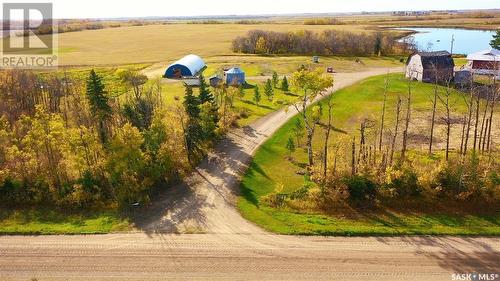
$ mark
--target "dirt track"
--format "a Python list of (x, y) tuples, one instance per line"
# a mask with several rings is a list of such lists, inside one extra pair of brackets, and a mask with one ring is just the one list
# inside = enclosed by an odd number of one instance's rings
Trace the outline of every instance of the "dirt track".
[[(34, 276), (41, 280), (186, 280), (340, 280), (452, 280), (451, 273), (468, 273), (473, 272), (488, 273), (500, 271), (500, 238), (401, 237), (397, 238), (337, 238), (281, 236), (268, 233), (241, 218), (234, 206), (239, 179), (252, 155), (259, 146), (296, 112), (283, 110), (274, 113), (245, 128), (231, 132), (226, 139), (217, 146), (214, 153), (181, 185), (174, 188), (139, 218), (138, 227), (141, 233), (92, 236), (0, 237), (0, 280), (28, 280)], [(360, 73), (336, 74), (335, 90), (349, 85), (369, 76), (386, 73), (385, 68)]]

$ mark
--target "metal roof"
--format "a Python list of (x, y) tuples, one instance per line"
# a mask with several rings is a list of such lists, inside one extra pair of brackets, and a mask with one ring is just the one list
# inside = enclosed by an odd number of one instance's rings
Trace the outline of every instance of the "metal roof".
[(485, 50), (471, 54), (470, 53), (467, 57), (467, 60), (488, 61), (500, 61), (500, 51), (496, 49), (490, 48), (492, 49)]
[(241, 68), (236, 67), (234, 68), (232, 68), (225, 72), (227, 74), (241, 74), (245, 72), (240, 69)]
[(437, 51), (435, 52), (417, 52), (411, 55), (408, 59), (406, 64), (409, 64), (412, 57), (416, 55), (420, 55), (422, 66), (424, 69), (431, 69), (438, 68), (436, 69), (454, 68), (454, 61), (449, 52), (445, 51)]
[(189, 70), (190, 74), (185, 76), (195, 76), (199, 74), (199, 72), (203, 70), (206, 66), (205, 62), (200, 57), (196, 55), (190, 54), (180, 59), (169, 66), (167, 70), (177, 66), (183, 66), (185, 67)]

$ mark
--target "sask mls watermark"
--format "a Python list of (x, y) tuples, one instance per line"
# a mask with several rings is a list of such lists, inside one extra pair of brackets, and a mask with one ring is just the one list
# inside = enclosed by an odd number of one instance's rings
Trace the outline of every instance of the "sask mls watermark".
[(58, 58), (56, 53), (57, 47), (57, 25), (53, 17), (53, 3), (3, 3), (2, 7), (3, 13), (2, 29), (3, 35), (0, 53), (0, 68), (51, 68), (56, 67)]
[(476, 272), (472, 273), (455, 273), (451, 275), (451, 280), (454, 281), (495, 281), (500, 280), (500, 274), (498, 273), (479, 273)]

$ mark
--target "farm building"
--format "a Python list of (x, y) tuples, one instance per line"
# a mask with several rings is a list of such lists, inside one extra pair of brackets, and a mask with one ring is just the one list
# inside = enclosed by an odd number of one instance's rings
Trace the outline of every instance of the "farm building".
[(198, 56), (190, 54), (186, 56), (170, 65), (165, 72), (164, 78), (175, 79), (185, 79), (194, 78), (198, 76), (206, 69), (206, 65), (204, 61)]
[(227, 85), (235, 86), (239, 86), (244, 84), (246, 83), (245, 78), (245, 72), (240, 69), (241, 68), (235, 67), (225, 71), (225, 81)]
[(486, 75), (495, 75), (500, 78), (500, 51), (496, 49), (490, 49), (471, 54), (467, 56), (468, 63), (466, 67), (468, 69), (470, 69), (473, 74)]
[(215, 87), (217, 87), (221, 85), (222, 82), (223, 84), (223, 79), (222, 79), (218, 76), (216, 75), (214, 75), (209, 78), (209, 82), (210, 86)]
[(445, 51), (439, 51), (437, 52), (416, 52), (409, 56), (406, 65), (406, 78), (426, 82), (442, 82), (451, 80), (453, 78), (454, 70), (454, 61), (449, 52)]

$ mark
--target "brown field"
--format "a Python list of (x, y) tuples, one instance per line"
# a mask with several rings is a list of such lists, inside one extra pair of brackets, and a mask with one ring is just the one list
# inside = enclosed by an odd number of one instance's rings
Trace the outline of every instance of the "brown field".
[(189, 53), (197, 54), (206, 58), (234, 54), (231, 50), (231, 43), (234, 38), (245, 33), (250, 30), (257, 29), (279, 31), (292, 31), (303, 30), (322, 31), (326, 29), (348, 30), (355, 32), (367, 31), (366, 26), (356, 25), (326, 26), (311, 26), (291, 24), (262, 24), (252, 25), (230, 24), (169, 24), (165, 25), (136, 26), (104, 29), (99, 30), (64, 33), (59, 35), (59, 45), (60, 65), (76, 66), (81, 65), (116, 65), (142, 63), (151, 63), (174, 60)]

